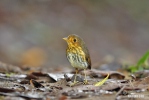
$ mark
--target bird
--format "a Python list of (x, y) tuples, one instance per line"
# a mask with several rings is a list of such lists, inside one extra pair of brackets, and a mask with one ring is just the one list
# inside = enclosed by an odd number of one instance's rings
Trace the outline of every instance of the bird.
[(89, 51), (85, 44), (85, 43), (82, 38), (75, 34), (72, 34), (70, 35), (67, 37), (63, 38), (67, 43), (68, 46), (66, 50), (66, 56), (72, 67), (74, 67), (76, 72), (75, 77), (73, 84), (76, 84), (77, 83), (76, 78), (77, 73), (78, 75), (78, 70), (83, 68), (85, 77), (84, 84), (88, 84), (88, 82), (86, 78), (85, 70), (87, 69), (91, 69), (91, 61)]

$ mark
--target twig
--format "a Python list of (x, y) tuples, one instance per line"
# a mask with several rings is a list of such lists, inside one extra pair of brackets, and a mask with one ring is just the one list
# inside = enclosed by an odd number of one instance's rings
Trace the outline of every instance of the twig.
[(126, 86), (125, 84), (118, 92), (116, 95), (116, 97), (123, 91)]

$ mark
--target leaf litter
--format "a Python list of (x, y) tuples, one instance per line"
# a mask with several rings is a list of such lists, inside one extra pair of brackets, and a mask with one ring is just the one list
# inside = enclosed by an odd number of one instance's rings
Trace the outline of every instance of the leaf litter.
[[(71, 82), (72, 84), (75, 76), (74, 73), (64, 72), (58, 71), (60, 72), (48, 72), (50, 73), (33, 71), (30, 73), (27, 72), (22, 69), (20, 69), (21, 73), (11, 70), (11, 73), (6, 72), (6, 70), (1, 71), (0, 76), (0, 99), (5, 100), (12, 100), (16, 99), (25, 100), (64, 100), (68, 99), (71, 100), (71, 99), (75, 100), (75, 99), (79, 100), (104, 99), (114, 100), (115, 99), (119, 100), (128, 99), (135, 99), (139, 100), (144, 99), (149, 99), (149, 95), (147, 94), (149, 90), (149, 75), (148, 77), (149, 72), (148, 70), (140, 71), (133, 73), (133, 77), (127, 79), (123, 73), (118, 71), (102, 71), (98, 69), (96, 69), (86, 70), (85, 72), (87, 76), (88, 84), (84, 84), (83, 82), (84, 78), (84, 71), (80, 71), (76, 78), (77, 82), (74, 86), (70, 86)], [(7, 64), (0, 64), (0, 66), (4, 65), (7, 66)], [(16, 65), (14, 68), (17, 67)]]

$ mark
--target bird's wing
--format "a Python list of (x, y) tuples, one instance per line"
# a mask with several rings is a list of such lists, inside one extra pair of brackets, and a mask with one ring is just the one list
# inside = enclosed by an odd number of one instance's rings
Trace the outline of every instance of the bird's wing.
[(90, 57), (89, 52), (86, 46), (85, 47), (84, 45), (83, 50), (85, 54), (85, 60), (87, 61), (88, 65), (88, 69), (91, 69), (91, 61)]

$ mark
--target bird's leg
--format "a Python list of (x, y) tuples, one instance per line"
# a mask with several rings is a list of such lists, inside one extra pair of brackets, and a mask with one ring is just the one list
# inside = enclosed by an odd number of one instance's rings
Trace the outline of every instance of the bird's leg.
[(76, 67), (76, 72), (75, 76), (74, 83), (77, 83), (76, 78), (77, 80), (78, 69)]
[(84, 68), (84, 73), (85, 77), (84, 84), (88, 84), (88, 82), (86, 76), (85, 70)]
[(76, 81), (78, 72), (78, 68), (76, 68), (75, 72), (76, 70), (76, 72), (75, 76), (74, 81), (70, 86), (73, 86), (78, 82)]

